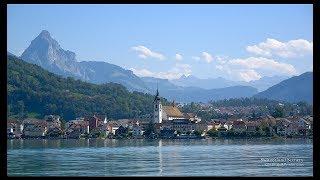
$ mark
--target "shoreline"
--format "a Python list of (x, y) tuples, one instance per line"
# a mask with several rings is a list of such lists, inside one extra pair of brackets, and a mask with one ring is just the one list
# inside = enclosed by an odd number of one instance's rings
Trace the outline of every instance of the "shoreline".
[(205, 139), (207, 140), (211, 139), (216, 140), (246, 140), (250, 139), (255, 140), (255, 139), (260, 140), (283, 140), (290, 139), (288, 140), (294, 139), (292, 140), (299, 139), (309, 139), (313, 140), (313, 137), (195, 137), (189, 138), (185, 137), (181, 138), (47, 138), (39, 137), (37, 138), (7, 138), (7, 140), (78, 140), (82, 139), (107, 140), (142, 140), (140, 139), (147, 140), (201, 140)]

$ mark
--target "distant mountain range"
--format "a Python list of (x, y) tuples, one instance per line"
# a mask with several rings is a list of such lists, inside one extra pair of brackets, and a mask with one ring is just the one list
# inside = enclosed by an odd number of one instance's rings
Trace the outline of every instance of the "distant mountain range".
[(291, 77), (285, 76), (274, 76), (270, 77), (267, 76), (263, 77), (258, 80), (256, 80), (248, 82), (242, 82), (239, 84), (244, 85), (251, 86), (257, 88), (259, 92), (263, 91), (274, 85), (279, 83), (284, 80), (289, 78)]
[(170, 82), (169, 80), (150, 77), (141, 78), (152, 91), (156, 91), (157, 85), (161, 91), (160, 90), (160, 95), (165, 97), (169, 100), (174, 100), (180, 102), (207, 102), (211, 100), (218, 100), (232, 98), (246, 97), (250, 97), (257, 93), (257, 89), (249, 86), (234, 86), (222, 88), (210, 89), (205, 89), (197, 87), (187, 87), (177, 86)]
[[(261, 97), (271, 91), (268, 88), (288, 78), (284, 76), (264, 77), (258, 80), (249, 82), (235, 81), (228, 80), (221, 77), (215, 78), (201, 79), (194, 76), (182, 76), (178, 79), (172, 80), (163, 79), (148, 77), (137, 77), (131, 70), (127, 70), (119, 66), (101, 61), (78, 61), (74, 52), (62, 49), (57, 41), (53, 39), (48, 31), (44, 30), (32, 41), (30, 45), (22, 54), (20, 58), (27, 62), (38, 65), (50, 72), (66, 77), (73, 77), (90, 83), (101, 84), (111, 82), (124, 85), (129, 91), (135, 91), (152, 94), (156, 91), (157, 85), (161, 95), (169, 100), (174, 100), (180, 102), (206, 102), (212, 100), (216, 100), (232, 98), (250, 97), (256, 94)], [(8, 52), (8, 55), (13, 55), (12, 53)], [(281, 94), (283, 98), (287, 96)], [(294, 98), (289, 98), (290, 100), (294, 100)], [(262, 93), (257, 94), (258, 91)], [(300, 98), (304, 99), (304, 96)]]
[(128, 70), (124, 69), (119, 66), (105, 62), (99, 61), (83, 61), (79, 63), (82, 67), (93, 73), (88, 73), (89, 81), (90, 82), (100, 84), (108, 82), (112, 82), (121, 84), (128, 88), (130, 90), (134, 90), (136, 91), (150, 93), (150, 91), (143, 81), (130, 70)]
[(227, 80), (221, 77), (215, 78), (201, 79), (196, 77), (192, 75), (187, 76), (183, 75), (178, 79), (171, 80), (172, 83), (179, 86), (188, 87), (197, 87), (205, 89), (212, 89), (228, 87), (232, 86), (239, 85), (239, 82), (238, 82)]
[(177, 79), (171, 80), (172, 83), (179, 86), (188, 87), (197, 87), (205, 89), (210, 89), (223, 88), (233, 86), (238, 86), (240, 85), (245, 86), (249, 86), (257, 88), (259, 92), (263, 91), (272, 86), (290, 77), (285, 76), (281, 76), (263, 77), (261, 79), (253, 81), (248, 82), (240, 81), (233, 81), (225, 79), (221, 77), (215, 78), (201, 79), (191, 75), (189, 76), (182, 75), (179, 79)]
[(297, 76), (295, 76), (281, 82), (271, 87), (266, 90), (255, 95), (254, 97), (260, 98), (264, 98), (283, 101), (292, 102), (306, 101), (311, 104), (313, 104), (313, 73), (311, 72), (307, 72)]

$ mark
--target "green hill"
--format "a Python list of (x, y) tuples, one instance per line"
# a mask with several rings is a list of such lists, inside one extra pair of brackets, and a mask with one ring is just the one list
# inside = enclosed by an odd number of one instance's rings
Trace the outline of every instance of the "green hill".
[(106, 114), (108, 118), (115, 119), (140, 117), (146, 115), (151, 114), (153, 107), (153, 95), (145, 94), (138, 92), (129, 92), (124, 86), (114, 83), (108, 83), (100, 85), (84, 82), (70, 78), (64, 78), (49, 72), (39, 66), (28, 63), (8, 54), (7, 78), (8, 92), (8, 116), (21, 118), (28, 116), (35, 116), (42, 117), (48, 114), (56, 114), (61, 116), (66, 120), (71, 120), (84, 115), (92, 115), (93, 113), (102, 114)]
[(254, 97), (259, 98), (267, 98), (269, 99), (285, 101), (295, 103), (295, 102), (304, 101), (310, 103), (308, 104), (313, 104), (313, 73), (311, 72), (307, 72), (297, 76), (295, 76), (281, 82), (254, 96)]

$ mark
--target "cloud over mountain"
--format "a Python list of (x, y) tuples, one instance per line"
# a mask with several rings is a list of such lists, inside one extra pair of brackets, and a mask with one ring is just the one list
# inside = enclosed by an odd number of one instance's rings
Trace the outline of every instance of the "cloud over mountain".
[(175, 59), (179, 61), (180, 61), (184, 58), (183, 57), (182, 55), (177, 53), (175, 56)]
[(309, 41), (302, 39), (291, 40), (287, 42), (282, 42), (275, 39), (268, 38), (265, 42), (262, 42), (257, 45), (247, 46), (246, 49), (249, 52), (253, 54), (261, 56), (268, 57), (276, 56), (284, 58), (289, 58), (302, 57), (308, 54), (312, 54), (313, 52), (313, 41)]
[(141, 45), (137, 46), (131, 47), (131, 49), (138, 52), (139, 54), (138, 56), (141, 58), (145, 59), (148, 58), (154, 58), (162, 60), (166, 59), (165, 58), (165, 56), (163, 54), (153, 51), (146, 47)]
[(155, 72), (153, 72), (149, 70), (144, 68), (140, 69), (136, 68), (131, 68), (130, 70), (136, 75), (142, 77), (152, 77), (164, 79), (170, 79), (168, 80), (176, 79), (180, 78), (183, 75), (187, 75), (187, 76), (191, 74), (192, 70), (191, 71), (191, 66), (188, 64), (176, 63), (174, 67), (167, 71)]

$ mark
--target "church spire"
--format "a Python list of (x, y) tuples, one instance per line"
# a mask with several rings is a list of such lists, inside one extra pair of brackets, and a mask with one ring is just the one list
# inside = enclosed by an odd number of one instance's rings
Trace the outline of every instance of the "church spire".
[(161, 99), (159, 95), (158, 82), (157, 83), (157, 88), (155, 98), (153, 104), (154, 102), (154, 110), (153, 123), (161, 123), (162, 121), (162, 110)]
[(157, 96), (159, 96), (158, 85), (158, 81), (157, 84), (157, 93), (156, 91)]
[(160, 98), (158, 88), (158, 82), (157, 84), (157, 88), (156, 95), (154, 101), (159, 100), (160, 100)]

